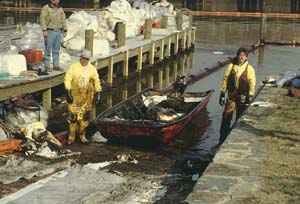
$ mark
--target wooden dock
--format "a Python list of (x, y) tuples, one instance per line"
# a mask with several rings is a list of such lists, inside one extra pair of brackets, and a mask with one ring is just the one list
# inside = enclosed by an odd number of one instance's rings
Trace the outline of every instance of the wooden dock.
[[(107, 69), (107, 79), (105, 79), (107, 85), (111, 86), (114, 80), (113, 76), (116, 71), (114, 68), (114, 64), (122, 62), (123, 66), (123, 76), (126, 80), (128, 76), (128, 64), (130, 59), (137, 56), (136, 72), (141, 72), (145, 63), (151, 65), (158, 61), (171, 56), (171, 53), (177, 54), (181, 50), (190, 49), (195, 43), (195, 30), (190, 21), (190, 27), (184, 30), (182, 28), (182, 20), (179, 29), (175, 32), (164, 36), (160, 35), (160, 36), (151, 35), (151, 31), (146, 30), (144, 36), (140, 36), (130, 39), (123, 39), (125, 45), (118, 48), (112, 49), (109, 55), (98, 55), (92, 57), (91, 61), (98, 70), (103, 69)], [(52, 98), (52, 88), (63, 83), (65, 72), (54, 71), (45, 76), (33, 77), (11, 76), (8, 78), (4, 78), (0, 79), (0, 101), (7, 100), (12, 97), (26, 93), (43, 92), (43, 105), (47, 110), (51, 110)], [(92, 43), (86, 39), (86, 48), (91, 47)], [(79, 60), (79, 56), (76, 57), (72, 56), (72, 59)], [(67, 68), (70, 64), (66, 64), (61, 67)], [(147, 55), (147, 61), (143, 61), (145, 55)], [(150, 37), (148, 36), (150, 31)]]

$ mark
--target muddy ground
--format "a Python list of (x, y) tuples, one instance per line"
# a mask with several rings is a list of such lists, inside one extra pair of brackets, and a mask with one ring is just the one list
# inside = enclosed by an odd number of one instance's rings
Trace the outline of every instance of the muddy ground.
[[(182, 197), (182, 191), (188, 191), (183, 193), (183, 199), (192, 189), (193, 184), (181, 190), (177, 191), (176, 180), (182, 178), (168, 179), (167, 175), (172, 174), (182, 175), (181, 163), (184, 158), (181, 157), (184, 151), (194, 145), (197, 140), (201, 137), (208, 124), (207, 114), (206, 110), (194, 119), (183, 131), (176, 140), (172, 141), (168, 144), (161, 144), (151, 141), (142, 140), (138, 141), (134, 140), (124, 141), (111, 141), (96, 143), (94, 142), (88, 145), (81, 144), (77, 140), (76, 144), (63, 146), (63, 150), (68, 149), (75, 153), (81, 153), (75, 155), (57, 159), (49, 159), (33, 156), (27, 157), (22, 153), (15, 153), (15, 155), (31, 160), (40, 162), (44, 164), (49, 164), (57, 163), (71, 159), (73, 165), (77, 163), (83, 165), (90, 163), (94, 163), (116, 161), (121, 157), (131, 157), (127, 162), (116, 162), (100, 169), (102, 170), (125, 178), (129, 180), (123, 187), (124, 191), (114, 195), (114, 203), (119, 199), (133, 199), (128, 195), (128, 191), (135, 194), (135, 198), (147, 193), (149, 194), (142, 203), (154, 203), (165, 195), (156, 195), (158, 190), (166, 192), (166, 186), (171, 183), (170, 189), (175, 188), (175, 194), (171, 193), (174, 199)], [(4, 185), (0, 185), (0, 198), (15, 192), (30, 184), (40, 180), (48, 176), (34, 177), (28, 180), (22, 179), (13, 183)], [(7, 157), (0, 157), (0, 166), (5, 163)], [(186, 175), (187, 180), (191, 180), (191, 175)], [(168, 203), (168, 201), (161, 200), (160, 203)], [(132, 160), (138, 161), (133, 164)], [(152, 197), (149, 201), (149, 196)]]

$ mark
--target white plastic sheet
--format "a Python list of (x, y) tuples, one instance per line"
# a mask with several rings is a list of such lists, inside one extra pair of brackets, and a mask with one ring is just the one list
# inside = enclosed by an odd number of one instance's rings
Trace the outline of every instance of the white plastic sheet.
[[(98, 171), (88, 167), (83, 167), (79, 165), (76, 165), (71, 168), (60, 173), (54, 176), (46, 182), (42, 184), (33, 184), (27, 187), (29, 190), (23, 192), (17, 193), (1, 200), (3, 204), (7, 203), (14, 204), (47, 204), (51, 203), (60, 204), (79, 204), (86, 203), (92, 204), (101, 203), (105, 203), (105, 201), (109, 200), (111, 196), (111, 192), (116, 191), (122, 187), (121, 184), (125, 183), (127, 179), (112, 174), (101, 171)], [(35, 188), (34, 185), (39, 185)]]

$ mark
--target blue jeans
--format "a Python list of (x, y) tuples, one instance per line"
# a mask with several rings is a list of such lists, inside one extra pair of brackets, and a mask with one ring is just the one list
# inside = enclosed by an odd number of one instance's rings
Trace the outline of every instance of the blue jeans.
[(60, 31), (56, 31), (48, 30), (48, 35), (44, 40), (45, 44), (44, 57), (44, 63), (46, 67), (50, 67), (50, 63), (51, 51), (52, 53), (53, 63), (53, 67), (59, 67), (59, 54), (61, 42), (62, 36), (62, 32)]

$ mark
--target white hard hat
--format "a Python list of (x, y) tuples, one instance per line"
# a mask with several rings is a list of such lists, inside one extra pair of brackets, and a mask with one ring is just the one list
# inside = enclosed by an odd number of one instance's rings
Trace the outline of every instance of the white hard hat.
[(91, 51), (87, 49), (84, 49), (81, 54), (81, 57), (84, 58), (90, 59), (91, 57)]

